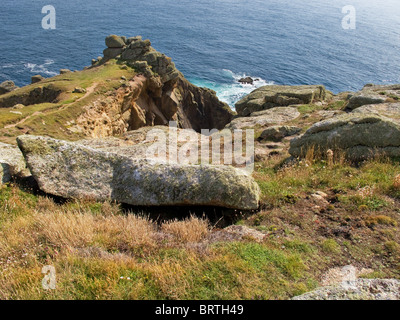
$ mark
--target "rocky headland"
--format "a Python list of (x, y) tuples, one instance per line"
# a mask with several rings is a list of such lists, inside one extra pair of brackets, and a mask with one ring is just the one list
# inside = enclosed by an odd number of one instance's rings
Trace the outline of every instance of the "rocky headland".
[[(367, 85), (360, 91), (334, 94), (321, 85), (284, 86), (268, 85), (257, 89), (236, 103), (236, 112), (219, 100), (214, 91), (191, 84), (176, 68), (171, 59), (153, 48), (149, 40), (111, 35), (106, 38), (103, 56), (92, 60), (91, 66), (80, 71), (60, 70), (60, 75), (50, 78), (35, 75), (28, 86), (17, 88), (11, 80), (0, 84), (0, 184), (17, 183), (30, 177), (43, 194), (79, 201), (109, 202), (140, 207), (217, 207), (251, 214), (248, 220), (252, 227), (234, 226), (213, 233), (198, 246), (220, 241), (247, 241), (265, 244), (272, 238), (267, 257), (275, 261), (268, 271), (278, 270), (295, 282), (301, 280), (295, 271), (303, 265), (297, 259), (298, 255), (311, 254), (317, 262), (326, 254), (331, 260), (320, 262), (325, 268), (332, 267), (331, 261), (339, 265), (351, 259), (367, 265), (370, 260), (360, 252), (374, 248), (369, 255), (374, 257), (373, 271), (380, 267), (388, 269), (384, 276), (398, 277), (398, 212), (400, 181), (397, 161), (400, 157), (400, 85)], [(218, 150), (225, 149), (224, 141), (233, 141), (235, 132), (242, 132), (253, 129), (254, 153), (243, 158), (246, 164), (252, 163), (254, 171), (249, 172), (235, 160), (228, 163), (201, 163), (201, 153), (185, 163), (176, 160), (170, 147), (172, 132), (177, 133), (176, 144), (187, 153), (200, 148), (211, 160)], [(359, 280), (350, 289), (341, 285), (320, 289), (295, 299), (398, 299), (398, 280)], [(148, 150), (153, 144), (152, 129), (167, 138), (164, 157), (158, 153), (149, 156)], [(290, 297), (316, 287), (303, 284), (289, 293)], [(295, 251), (288, 261), (277, 253), (278, 248)], [(213, 138), (218, 138), (217, 149), (209, 149)], [(374, 247), (379, 240), (384, 242), (380, 252)], [(382, 165), (387, 175), (384, 180), (380, 175)], [(241, 79), (242, 83), (251, 84), (254, 79)], [(321, 277), (321, 269), (313, 265), (314, 271)], [(174, 132), (169, 130), (170, 123), (175, 124)], [(308, 240), (299, 246), (301, 236)], [(202, 130), (217, 129), (206, 134)], [(361, 238), (366, 239), (361, 245), (357, 240)]]

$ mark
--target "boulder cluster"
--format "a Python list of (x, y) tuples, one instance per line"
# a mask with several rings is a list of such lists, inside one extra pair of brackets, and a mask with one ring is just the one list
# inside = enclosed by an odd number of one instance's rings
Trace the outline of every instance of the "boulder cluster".
[[(179, 130), (194, 129), (200, 138), (202, 129), (226, 129), (216, 134), (225, 139), (235, 130), (253, 129), (257, 132), (254, 159), (259, 161), (268, 156), (279, 153), (285, 146), (284, 141), (288, 142), (290, 155), (295, 158), (305, 157), (310, 150), (328, 156), (342, 152), (352, 161), (361, 161), (382, 154), (391, 157), (400, 157), (400, 85), (379, 86), (367, 85), (360, 92), (347, 94), (343, 108), (332, 110), (323, 107), (332, 102), (335, 96), (321, 85), (286, 86), (268, 85), (257, 89), (236, 103), (237, 116), (208, 89), (194, 86), (184, 78), (170, 58), (154, 49), (149, 40), (144, 40), (139, 36), (128, 38), (110, 34), (105, 41), (104, 57), (93, 60), (93, 68), (106, 64), (113, 58), (122, 68), (132, 68), (136, 71), (133, 79), (121, 78), (122, 85), (112, 95), (102, 96), (84, 107), (86, 111), (77, 118), (70, 130), (79, 130), (79, 126), (89, 129), (84, 135), (95, 139), (72, 142), (27, 135), (17, 138), (19, 148), (0, 143), (0, 179), (3, 184), (13, 178), (31, 173), (41, 189), (48, 193), (67, 198), (90, 198), (101, 201), (110, 200), (141, 206), (175, 206), (179, 205), (214, 206), (243, 210), (254, 210), (258, 208), (260, 190), (253, 178), (235, 166), (182, 164), (148, 156), (146, 152), (150, 142), (146, 139), (146, 128), (157, 126), (166, 127), (170, 121), (176, 121)], [(2, 107), (40, 103), (56, 99), (60, 92), (47, 86), (32, 86), (32, 91), (25, 90), (19, 95), (11, 95), (2, 100)], [(323, 108), (315, 114), (320, 117), (307, 126), (303, 125), (309, 115), (303, 111), (310, 106)], [(9, 92), (16, 89), (14, 83), (6, 82), (0, 85), (1, 90)], [(72, 92), (82, 94), (90, 93), (85, 88), (75, 87)], [(43, 81), (42, 77), (34, 76), (32, 83)], [(250, 83), (252, 79), (241, 79), (243, 83)], [(112, 130), (103, 130), (106, 122)], [(60, 74), (72, 72), (63, 68)], [(190, 147), (199, 147), (196, 141)]]
[(389, 157), (400, 157), (400, 85), (366, 85), (361, 91), (354, 93), (348, 93), (343, 110), (322, 110), (318, 113), (323, 119), (314, 123), (300, 136), (301, 128), (288, 124), (299, 117), (298, 107), (310, 104), (322, 106), (332, 99), (333, 94), (320, 85), (316, 86), (284, 86), (272, 85), (258, 88), (237, 103), (235, 108), (239, 116), (226, 126), (233, 129), (254, 128), (265, 128), (259, 138), (272, 141), (278, 141), (291, 136), (289, 153), (296, 158), (303, 158), (311, 151), (316, 155), (327, 157), (328, 153), (342, 154), (351, 161), (358, 162), (381, 155)]

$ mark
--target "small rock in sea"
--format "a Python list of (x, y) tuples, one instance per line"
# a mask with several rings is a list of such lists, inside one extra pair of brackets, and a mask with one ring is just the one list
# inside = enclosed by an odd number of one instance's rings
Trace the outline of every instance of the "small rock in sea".
[(253, 84), (255, 80), (254, 80), (250, 77), (244, 77), (246, 78), (242, 78), (238, 80), (240, 83), (245, 84)]

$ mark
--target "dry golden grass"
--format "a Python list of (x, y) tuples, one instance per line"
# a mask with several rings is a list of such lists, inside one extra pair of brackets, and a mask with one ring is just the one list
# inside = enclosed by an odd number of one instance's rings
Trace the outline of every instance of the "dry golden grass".
[(192, 242), (200, 242), (208, 234), (210, 230), (210, 226), (208, 220), (200, 219), (192, 215), (190, 218), (180, 221), (176, 220), (167, 222), (162, 225), (162, 230), (167, 233), (171, 234), (175, 237), (176, 241), (185, 243)]
[(393, 182), (393, 186), (396, 190), (400, 190), (400, 174), (399, 174), (397, 175), (396, 175)]

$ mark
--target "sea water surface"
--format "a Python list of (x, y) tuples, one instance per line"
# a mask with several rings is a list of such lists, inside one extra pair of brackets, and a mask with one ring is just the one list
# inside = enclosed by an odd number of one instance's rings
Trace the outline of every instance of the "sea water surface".
[[(140, 35), (151, 40), (153, 47), (171, 57), (180, 71), (193, 83), (214, 89), (222, 100), (233, 106), (236, 101), (259, 86), (273, 83), (290, 85), (309, 84), (322, 84), (334, 92), (360, 90), (365, 83), (400, 83), (400, 0), (394, 0), (290, 0), (286, 1), (268, 0), (121, 0), (117, 1), (95, 0), (1, 0), (0, 11), (0, 82), (11, 79), (19, 86), (29, 84), (31, 75), (39, 74), (48, 77), (58, 74), (60, 68), (78, 70), (90, 64), (91, 59), (100, 55), (105, 47), (104, 38), (110, 34), (131, 36)], [(56, 10), (56, 30), (44, 30), (40, 24), (44, 15), (41, 11), (44, 5), (53, 5)], [(356, 30), (346, 30), (342, 28), (342, 7), (352, 4), (356, 10)], [(237, 80), (243, 76), (250, 76), (260, 79), (253, 85), (241, 85)]]

